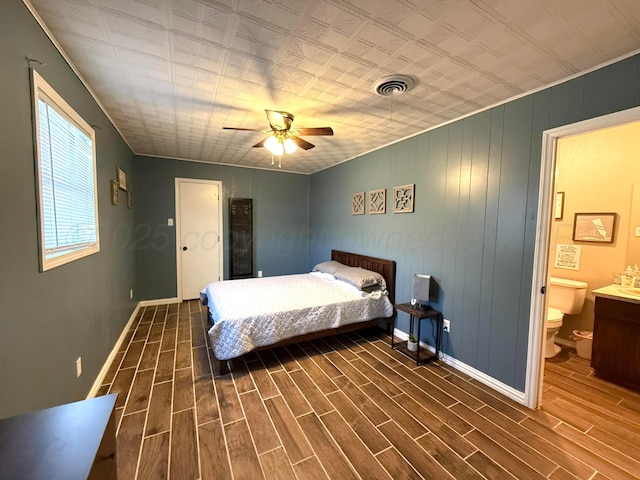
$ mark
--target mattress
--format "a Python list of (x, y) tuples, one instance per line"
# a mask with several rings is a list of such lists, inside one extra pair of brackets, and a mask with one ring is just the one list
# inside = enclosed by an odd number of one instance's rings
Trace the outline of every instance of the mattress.
[(366, 293), (328, 274), (313, 272), (313, 273), (216, 282), (209, 285), (202, 292), (203, 302), (208, 305), (213, 325), (208, 332), (216, 359), (226, 360), (240, 356), (258, 347), (271, 345), (291, 337), (334, 328), (349, 324), (373, 319), (390, 317), (393, 313), (393, 307), (385, 292)]

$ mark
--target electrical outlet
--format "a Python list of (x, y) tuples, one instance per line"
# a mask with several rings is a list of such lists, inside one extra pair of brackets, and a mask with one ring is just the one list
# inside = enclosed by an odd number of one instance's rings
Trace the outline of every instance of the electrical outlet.
[(134, 297), (134, 293), (133, 288), (131, 288), (129, 294), (131, 301)]
[(77, 377), (80, 377), (82, 373), (82, 361), (81, 357), (78, 357), (76, 361), (76, 373)]
[(443, 324), (443, 331), (448, 332), (450, 332), (450, 320), (446, 319), (444, 319)]
[(262, 271), (258, 271), (258, 276), (260, 279), (263, 275), (263, 272)]

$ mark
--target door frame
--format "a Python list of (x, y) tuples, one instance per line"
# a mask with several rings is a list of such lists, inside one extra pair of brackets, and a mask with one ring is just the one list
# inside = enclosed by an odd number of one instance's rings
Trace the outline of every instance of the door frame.
[(525, 389), (525, 406), (536, 409), (541, 405), (544, 368), (544, 348), (545, 331), (544, 323), (546, 307), (546, 297), (542, 292), (547, 282), (551, 225), (553, 221), (554, 189), (557, 143), (560, 138), (587, 133), (592, 131), (638, 121), (640, 120), (640, 106), (544, 131), (542, 137), (542, 152), (538, 201), (538, 212), (533, 266), (529, 332)]
[(223, 224), (223, 208), (222, 203), (223, 194), (222, 181), (176, 177), (174, 190), (175, 194), (175, 221), (176, 255), (177, 294), (178, 301), (182, 301), (182, 278), (181, 271), (182, 267), (181, 256), (181, 226), (179, 188), (181, 183), (194, 183), (208, 185), (218, 185), (218, 211), (219, 253), (220, 279), (224, 278), (224, 250), (223, 241), (224, 237)]

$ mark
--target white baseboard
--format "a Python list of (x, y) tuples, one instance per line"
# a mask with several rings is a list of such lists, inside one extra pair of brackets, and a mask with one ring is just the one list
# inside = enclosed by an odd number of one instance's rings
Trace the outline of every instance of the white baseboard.
[(177, 297), (176, 297), (171, 298), (158, 299), (150, 300), (144, 300), (139, 302), (137, 306), (141, 307), (169, 304), (174, 303), (178, 303), (179, 301)]
[[(455, 368), (513, 400), (525, 406), (525, 393), (517, 390), (478, 370), (452, 357), (440, 352), (440, 357), (443, 362)], [(177, 302), (177, 298), (169, 299), (148, 300), (140, 301), (131, 315), (119, 338), (98, 375), (86, 399), (95, 397), (109, 368), (134, 321), (140, 308), (146, 306), (167, 304)], [(395, 328), (394, 335), (402, 340), (408, 339), (408, 334)], [(421, 341), (419, 345), (432, 353), (435, 353), (435, 348)], [(573, 344), (574, 348), (576, 343), (560, 339), (555, 339)]]
[[(525, 392), (517, 390), (514, 388), (501, 382), (494, 378), (452, 357), (440, 352), (440, 357), (443, 362), (460, 371), (468, 375), (474, 379), (488, 386), (494, 390), (519, 403), (526, 406)], [(395, 328), (394, 333), (396, 337), (406, 341), (408, 334)], [(421, 341), (419, 346), (428, 350), (432, 353), (435, 353), (435, 348)]]
[(86, 398), (89, 399), (95, 397), (116, 355), (124, 341), (128, 332), (132, 326), (141, 306), (141, 302), (139, 302), (131, 315), (120, 336), (116, 342), (112, 350), (106, 360), (101, 370), (95, 380)]
[(127, 332), (129, 331), (141, 307), (160, 305), (174, 303), (178, 302), (177, 296), (173, 298), (169, 298), (139, 301), (135, 308), (116, 343), (95, 380), (93, 385), (86, 398), (89, 399), (95, 397), (109, 368), (126, 337)]

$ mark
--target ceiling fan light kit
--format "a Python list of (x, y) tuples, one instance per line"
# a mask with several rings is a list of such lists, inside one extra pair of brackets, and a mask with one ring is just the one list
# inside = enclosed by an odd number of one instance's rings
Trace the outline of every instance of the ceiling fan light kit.
[(279, 142), (276, 136), (271, 136), (266, 139), (264, 143), (264, 147), (268, 150), (274, 155), (279, 156), (283, 155), (284, 152), (283, 143)]
[(291, 154), (295, 152), (298, 148), (296, 144), (293, 140), (292, 138), (286, 138), (283, 143), (284, 149), (284, 150), (287, 154)]
[[(274, 156), (279, 158), (278, 166), (281, 167), (281, 162), (283, 154), (292, 154), (299, 148), (306, 150), (314, 148), (314, 145), (298, 136), (303, 135), (328, 136), (334, 135), (331, 127), (317, 127), (309, 128), (291, 129), (294, 118), (293, 114), (283, 111), (265, 110), (271, 128), (264, 133), (271, 132), (270, 136), (253, 145), (253, 147), (265, 147), (272, 155), (272, 165), (276, 164)], [(222, 129), (248, 131), (260, 131), (262, 130), (231, 127), (224, 127)]]

